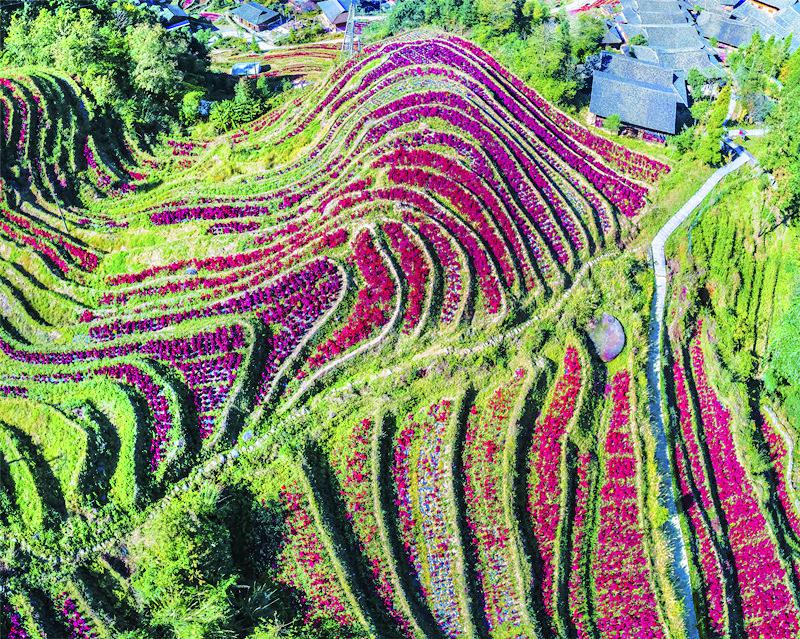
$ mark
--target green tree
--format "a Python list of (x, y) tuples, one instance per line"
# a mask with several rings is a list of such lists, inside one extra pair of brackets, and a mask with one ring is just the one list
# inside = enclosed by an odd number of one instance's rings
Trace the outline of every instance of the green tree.
[(723, 124), (727, 114), (731, 92), (730, 86), (726, 86), (719, 94), (711, 107), (707, 109), (701, 124), (703, 131), (695, 146), (695, 155), (703, 162), (710, 165), (718, 165), (722, 159), (722, 150), (721, 139), (724, 133)]
[(681, 155), (692, 151), (694, 146), (696, 133), (694, 127), (684, 127), (682, 131), (676, 135), (669, 137), (668, 144), (677, 150)]
[(225, 525), (218, 502), (219, 494), (215, 487), (208, 486), (195, 493), (191, 492), (173, 499), (130, 544), (130, 558), (134, 567), (131, 582), (151, 614), (153, 625), (169, 628), (176, 638), (191, 639), (213, 636), (230, 628), (233, 617), (228, 591), (237, 577), (232, 571), (233, 563), (229, 530)]
[(583, 13), (578, 17), (577, 24), (572, 39), (572, 53), (575, 59), (579, 63), (584, 63), (586, 59), (600, 51), (602, 43), (606, 30), (605, 22), (598, 16)]
[(258, 100), (258, 96), (256, 90), (256, 83), (251, 79), (246, 77), (242, 77), (237, 82), (234, 89), (234, 101), (240, 104), (250, 104)]
[(178, 92), (180, 83), (184, 80), (184, 75), (178, 64), (178, 57), (186, 52), (185, 44), (168, 37), (168, 33), (162, 26), (138, 25), (127, 31), (127, 41), (131, 58), (131, 76), (134, 87), (155, 96), (172, 96)]
[(476, 9), (478, 20), (485, 25), (493, 32), (497, 34), (503, 34), (512, 31), (517, 23), (520, 16), (520, 7), (517, 0), (476, 0)]
[(764, 166), (775, 174), (778, 186), (776, 201), (784, 216), (796, 218), (800, 212), (800, 52), (795, 52), (781, 70), (782, 87), (774, 110), (769, 119), (769, 129), (764, 160)]
[(621, 126), (621, 117), (617, 114), (612, 114), (606, 118), (603, 122), (603, 128), (604, 128), (613, 134), (618, 134)]
[(788, 42), (771, 38), (764, 40), (757, 32), (748, 45), (733, 52), (729, 59), (729, 66), (740, 104), (744, 106), (747, 119), (751, 122), (764, 122), (774, 105), (774, 97), (778, 91), (775, 79), (788, 55)]
[(181, 121), (187, 125), (192, 125), (198, 122), (200, 103), (204, 96), (204, 91), (190, 91), (185, 94), (182, 99), (180, 115)]

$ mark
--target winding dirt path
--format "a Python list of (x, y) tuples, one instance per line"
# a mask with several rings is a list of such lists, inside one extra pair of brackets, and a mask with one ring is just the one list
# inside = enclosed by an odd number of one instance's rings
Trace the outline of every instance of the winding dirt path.
[(669, 513), (669, 519), (663, 527), (673, 550), (673, 564), (679, 595), (683, 601), (686, 627), (689, 639), (698, 639), (698, 632), (685, 542), (677, 511), (676, 496), (664, 424), (665, 418), (662, 372), (663, 368), (662, 352), (664, 319), (668, 276), (665, 253), (665, 245), (669, 238), (678, 228), (702, 203), (717, 184), (729, 174), (737, 170), (750, 160), (742, 153), (733, 161), (718, 169), (660, 229), (651, 243), (651, 250), (655, 284), (652, 301), (649, 333), (647, 375), (651, 424), (656, 443), (656, 460), (664, 488), (662, 503)]

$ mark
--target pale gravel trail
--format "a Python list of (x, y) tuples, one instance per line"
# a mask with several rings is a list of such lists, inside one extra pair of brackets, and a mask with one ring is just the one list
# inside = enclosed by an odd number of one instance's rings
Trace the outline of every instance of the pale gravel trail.
[(664, 316), (668, 278), (665, 254), (665, 245), (670, 236), (702, 203), (717, 184), (729, 174), (737, 170), (750, 160), (744, 153), (733, 161), (714, 172), (709, 178), (692, 196), (660, 229), (651, 243), (651, 250), (655, 284), (652, 302), (648, 346), (647, 380), (652, 430), (656, 440), (656, 460), (664, 489), (662, 501), (669, 514), (669, 519), (663, 527), (673, 551), (673, 565), (677, 582), (678, 593), (683, 602), (687, 637), (693, 639), (699, 638), (689, 571), (686, 544), (677, 511), (676, 496), (664, 425), (665, 417), (663, 398), (662, 367), (662, 351)]

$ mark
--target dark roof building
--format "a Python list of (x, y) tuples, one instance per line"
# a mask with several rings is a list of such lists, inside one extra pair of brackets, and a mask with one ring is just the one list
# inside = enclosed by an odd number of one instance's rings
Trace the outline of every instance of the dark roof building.
[(790, 7), (795, 4), (796, 0), (752, 0), (755, 5), (768, 11), (777, 13), (777, 12)]
[(165, 4), (160, 6), (155, 5), (150, 8), (158, 17), (160, 22), (167, 30), (171, 30), (187, 26), (190, 24), (188, 15), (180, 6), (172, 4)]
[(248, 2), (237, 7), (230, 12), (232, 19), (239, 24), (252, 31), (260, 32), (278, 25), (281, 20), (281, 16), (275, 11), (255, 2)]
[(698, 30), (707, 40), (714, 40), (721, 44), (737, 48), (748, 44), (752, 39), (755, 29), (749, 24), (740, 20), (736, 20), (727, 16), (707, 11), (700, 14), (697, 19)]
[(617, 27), (613, 24), (608, 24), (606, 33), (602, 40), (602, 44), (606, 46), (618, 46), (622, 44), (623, 40), (621, 36)]
[(776, 26), (776, 34), (782, 38), (791, 38), (790, 47), (790, 52), (795, 52), (800, 46), (800, 3), (797, 3), (779, 12), (775, 17), (774, 22)]
[(606, 53), (601, 54), (599, 67), (594, 71), (590, 104), (590, 112), (604, 119), (616, 113), (625, 124), (652, 132), (674, 134), (677, 130), (680, 112), (685, 109), (687, 101), (685, 79), (671, 70), (658, 65), (644, 62), (628, 56)]
[(634, 45), (630, 47), (632, 56), (639, 60), (653, 64), (660, 64), (660, 61), (658, 52), (648, 46), (638, 45)]
[(666, 12), (645, 12), (643, 11), (638, 14), (642, 25), (663, 25), (684, 24), (688, 24), (690, 20), (688, 15), (684, 11)]
[(695, 69), (709, 73), (717, 73), (721, 72), (720, 66), (713, 60), (710, 54), (707, 50), (695, 50), (691, 51), (676, 51), (672, 52), (668, 51), (659, 52), (659, 63), (667, 67), (687, 74), (691, 69)]
[[(715, 60), (715, 54), (698, 32), (694, 17), (690, 10), (696, 8), (692, 0), (621, 0), (623, 8), (617, 19), (620, 31), (627, 42), (636, 36), (641, 36), (644, 40), (644, 45), (634, 45), (630, 47), (631, 52), (637, 59), (660, 65), (676, 71), (685, 72), (694, 68), (708, 73), (718, 66)], [(720, 0), (698, 0), (706, 4), (712, 3), (721, 10)]]
[(663, 24), (659, 25), (647, 25), (645, 35), (649, 46), (657, 50), (670, 51), (697, 50), (703, 49), (705, 44), (697, 31), (695, 26), (688, 24), (670, 25)]
[(352, 4), (352, 0), (324, 0), (318, 3), (319, 8), (322, 12), (323, 18), (330, 28), (344, 29), (347, 23), (348, 13)]

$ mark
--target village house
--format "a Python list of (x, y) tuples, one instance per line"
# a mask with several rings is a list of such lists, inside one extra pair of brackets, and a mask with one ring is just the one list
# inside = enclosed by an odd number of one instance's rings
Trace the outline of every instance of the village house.
[(354, 0), (324, 0), (318, 3), (319, 8), (322, 12), (322, 19), (326, 26), (330, 29), (344, 30), (346, 26), (348, 18), (348, 13)]
[(237, 7), (230, 12), (231, 18), (238, 24), (251, 31), (261, 32), (277, 26), (281, 23), (281, 16), (275, 11), (255, 2), (248, 2)]
[(660, 65), (641, 61), (629, 56), (604, 52), (593, 74), (592, 89), (589, 111), (596, 117), (596, 124), (600, 125), (604, 119), (613, 115), (618, 115), (622, 123), (638, 131), (658, 136), (665, 134), (675, 134), (687, 116), (688, 95), (684, 76)]

